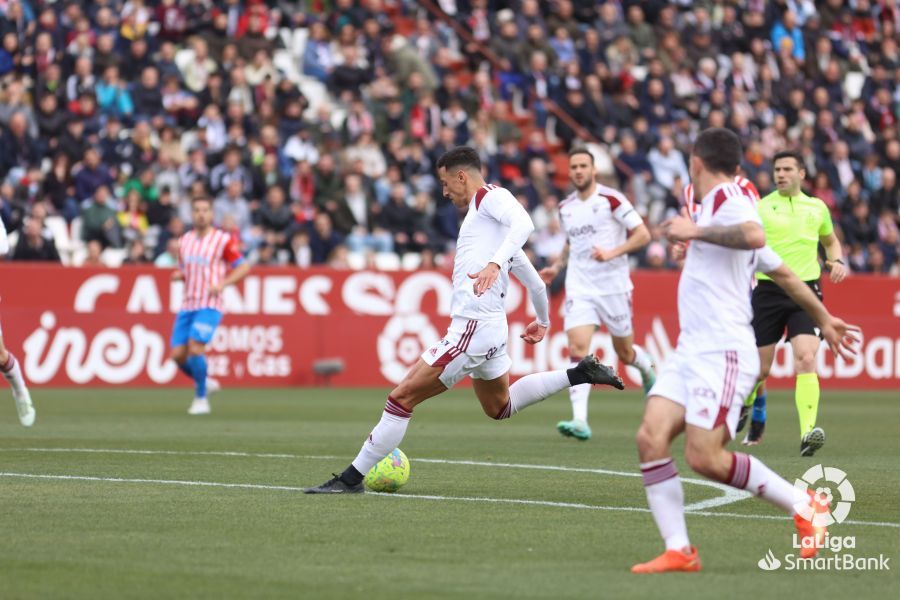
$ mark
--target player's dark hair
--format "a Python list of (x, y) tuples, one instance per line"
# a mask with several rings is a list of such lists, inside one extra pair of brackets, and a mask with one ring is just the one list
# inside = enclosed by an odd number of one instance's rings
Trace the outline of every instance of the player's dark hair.
[(593, 154), (586, 148), (582, 147), (578, 147), (573, 149), (568, 152), (568, 158), (570, 159), (574, 156), (581, 154), (583, 154), (589, 157), (592, 167), (595, 163)]
[(199, 194), (194, 196), (191, 200), (191, 206), (198, 202), (207, 202), (211, 207), (213, 202), (211, 197), (207, 195), (203, 194)]
[(793, 158), (797, 164), (798, 170), (806, 171), (805, 163), (802, 156), (799, 152), (791, 150), (785, 150), (776, 153), (773, 158), (772, 165), (774, 165), (778, 160), (786, 158)]
[(701, 160), (708, 169), (714, 172), (734, 177), (742, 159), (742, 148), (740, 140), (736, 134), (730, 130), (723, 128), (709, 128), (700, 133), (695, 142), (692, 153)]
[(439, 158), (436, 165), (437, 169), (443, 168), (449, 172), (457, 169), (481, 171), (482, 165), (480, 158), (476, 150), (470, 147), (464, 146), (459, 146), (448, 151)]

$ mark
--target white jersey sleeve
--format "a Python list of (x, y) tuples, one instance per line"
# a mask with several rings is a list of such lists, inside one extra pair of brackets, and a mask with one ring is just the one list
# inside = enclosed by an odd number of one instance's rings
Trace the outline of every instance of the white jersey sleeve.
[(779, 255), (771, 248), (767, 245), (765, 246), (757, 252), (757, 264), (756, 268), (757, 272), (765, 274), (771, 273), (780, 267), (783, 263), (783, 261)]
[(721, 206), (714, 210), (714, 214), (710, 222), (710, 226), (726, 226), (735, 225), (747, 222), (752, 222), (762, 225), (761, 220), (755, 206), (746, 196), (735, 198), (730, 201), (724, 202)]
[(550, 323), (549, 314), (549, 303), (546, 286), (533, 265), (523, 251), (519, 250), (514, 256), (511, 264), (510, 271), (528, 290), (537, 317), (537, 321), (541, 326), (549, 327)]
[(640, 216), (634, 209), (633, 205), (623, 195), (618, 200), (618, 206), (612, 212), (613, 218), (627, 230), (630, 231), (643, 224), (643, 220)]
[(7, 255), (10, 249), (6, 230), (5, 225), (0, 217), (0, 256)]
[(524, 246), (534, 229), (534, 225), (528, 213), (510, 192), (503, 188), (496, 188), (489, 192), (490, 198), (480, 203), (480, 210), (484, 211), (487, 216), (510, 228), (507, 235), (489, 262), (493, 262), (502, 267)]

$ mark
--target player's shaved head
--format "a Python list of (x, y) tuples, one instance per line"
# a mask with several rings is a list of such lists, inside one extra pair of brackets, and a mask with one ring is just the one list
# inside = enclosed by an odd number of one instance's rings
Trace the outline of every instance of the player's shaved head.
[(475, 149), (465, 146), (459, 146), (448, 151), (439, 158), (436, 165), (437, 170), (443, 168), (449, 173), (461, 169), (480, 173), (482, 166), (480, 157)]
[(707, 170), (730, 177), (734, 176), (740, 164), (742, 157), (742, 148), (740, 140), (734, 132), (724, 128), (709, 128), (700, 133), (694, 145), (692, 154), (702, 161)]

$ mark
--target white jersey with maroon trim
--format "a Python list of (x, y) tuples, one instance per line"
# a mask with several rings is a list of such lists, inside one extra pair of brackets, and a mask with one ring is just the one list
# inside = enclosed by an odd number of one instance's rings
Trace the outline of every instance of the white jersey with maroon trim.
[(590, 256), (595, 245), (605, 249), (611, 249), (621, 245), (626, 241), (628, 232), (644, 222), (624, 195), (615, 189), (596, 184), (593, 194), (585, 200), (581, 200), (576, 193), (572, 193), (559, 207), (560, 223), (567, 236), (570, 249), (565, 285), (568, 299), (630, 292), (634, 288), (630, 278), (628, 257), (623, 255), (601, 263)]
[[(689, 213), (696, 222), (699, 213), (700, 205), (695, 202), (693, 186), (689, 182), (683, 190), (685, 206), (687, 207)], [(734, 176), (734, 183), (738, 185), (748, 197), (750, 197), (756, 204), (760, 199), (760, 195), (756, 187), (751, 181), (740, 175)]]
[[(523, 245), (534, 228), (529, 215), (512, 194), (504, 188), (486, 184), (473, 196), (459, 233), (452, 277), (453, 293), (451, 304), (451, 316), (479, 321), (506, 320), (504, 304), (509, 282), (509, 272), (513, 256)], [(499, 276), (493, 286), (478, 298), (474, 292), (474, 280), (468, 275), (480, 272), (493, 260), (501, 267)]]
[[(779, 265), (767, 263), (781, 259), (772, 253), (732, 249), (695, 239), (688, 248), (685, 264), (678, 285), (678, 304), (680, 331), (678, 347), (693, 353), (724, 350), (755, 349), (755, 339), (751, 324), (750, 283), (759, 261), (761, 269), (770, 271)], [(699, 203), (698, 225), (702, 227), (735, 225), (746, 222), (762, 224), (753, 201), (737, 184), (727, 183), (716, 186)]]
[(179, 267), (184, 275), (184, 295), (181, 311), (191, 311), (207, 308), (211, 308), (222, 311), (223, 303), (220, 295), (210, 295), (210, 287), (220, 283), (224, 278), (228, 267), (234, 268), (243, 261), (236, 239), (229, 234), (219, 229), (210, 229), (204, 237), (200, 237), (192, 230), (183, 235), (179, 244)]

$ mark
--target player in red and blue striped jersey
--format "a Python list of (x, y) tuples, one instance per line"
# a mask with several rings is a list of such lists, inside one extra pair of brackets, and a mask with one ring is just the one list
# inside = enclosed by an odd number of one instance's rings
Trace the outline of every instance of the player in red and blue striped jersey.
[(207, 378), (206, 346), (212, 339), (215, 330), (222, 318), (223, 304), (221, 293), (224, 288), (238, 282), (248, 274), (250, 267), (240, 252), (237, 238), (212, 226), (213, 214), (211, 200), (207, 197), (196, 197), (192, 203), (193, 229), (182, 236), (179, 243), (179, 265), (172, 278), (185, 280), (182, 308), (176, 317), (171, 338), (171, 356), (182, 371), (195, 381), (195, 397), (188, 412), (192, 415), (208, 414), (211, 410), (206, 394), (218, 390), (218, 383)]

